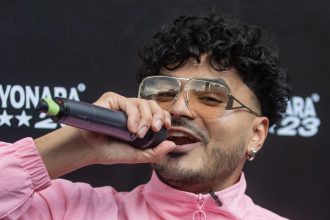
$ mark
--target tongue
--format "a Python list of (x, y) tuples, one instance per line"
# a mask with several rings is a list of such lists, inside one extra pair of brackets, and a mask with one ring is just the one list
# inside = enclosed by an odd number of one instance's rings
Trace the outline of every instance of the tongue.
[(169, 137), (168, 140), (172, 141), (177, 145), (181, 145), (194, 143), (197, 142), (191, 139), (192, 138), (184, 137)]

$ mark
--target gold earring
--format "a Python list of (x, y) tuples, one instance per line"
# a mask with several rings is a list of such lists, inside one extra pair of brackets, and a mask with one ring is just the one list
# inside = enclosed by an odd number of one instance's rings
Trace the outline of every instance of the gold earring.
[(249, 151), (248, 156), (247, 154), (247, 159), (250, 161), (254, 160), (256, 156), (257, 150), (255, 148), (251, 148)]

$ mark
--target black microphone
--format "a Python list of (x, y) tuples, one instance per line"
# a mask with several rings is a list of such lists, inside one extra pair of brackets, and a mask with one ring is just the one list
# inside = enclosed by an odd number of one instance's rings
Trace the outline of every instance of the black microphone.
[(79, 101), (72, 100), (64, 98), (57, 97), (53, 99), (45, 98), (40, 100), (36, 108), (37, 111), (46, 113), (48, 115), (56, 122), (103, 134), (107, 135), (128, 143), (134, 147), (142, 149), (155, 147), (163, 141), (167, 139), (168, 135), (167, 129), (163, 127), (157, 132), (153, 132), (150, 128), (143, 138), (138, 138), (137, 135), (130, 132), (127, 127), (127, 117), (125, 113), (121, 111), (116, 111), (91, 104)]

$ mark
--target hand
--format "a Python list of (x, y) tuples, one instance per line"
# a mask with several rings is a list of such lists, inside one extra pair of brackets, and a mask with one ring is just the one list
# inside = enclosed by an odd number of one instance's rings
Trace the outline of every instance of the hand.
[[(155, 101), (135, 98), (128, 98), (112, 92), (108, 92), (103, 94), (94, 104), (99, 106), (116, 110), (120, 110), (126, 113), (128, 118), (127, 123), (128, 130), (133, 133), (136, 133), (138, 137), (142, 138), (150, 128), (155, 132), (159, 131), (162, 126), (169, 128), (171, 125), (171, 121), (170, 114), (166, 111), (161, 109)], [(94, 133), (81, 130), (78, 130), (81, 136), (86, 142), (90, 148), (93, 156), (93, 163), (111, 164), (112, 163), (147, 163), (156, 162), (161, 157), (174, 149), (175, 145), (173, 142), (165, 141), (155, 148), (142, 150), (135, 148), (125, 143), (118, 141), (113, 138), (99, 134)]]
[[(56, 178), (87, 165), (96, 164), (134, 163), (152, 163), (157, 161), (162, 157), (175, 148), (175, 144), (170, 141), (164, 141), (154, 148), (141, 150), (133, 147), (108, 136), (68, 126), (62, 128), (34, 140), (39, 152), (51, 178)], [(143, 137), (149, 128), (156, 132), (164, 125), (168, 129), (171, 125), (170, 114), (160, 108), (156, 102), (133, 98), (127, 98), (112, 92), (109, 92), (102, 95), (94, 104), (107, 108), (124, 111), (128, 115), (127, 126), (129, 131), (133, 133), (137, 133), (138, 137)]]

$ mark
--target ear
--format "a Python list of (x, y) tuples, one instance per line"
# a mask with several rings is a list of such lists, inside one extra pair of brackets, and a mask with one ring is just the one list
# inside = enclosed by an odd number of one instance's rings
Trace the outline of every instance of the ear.
[(253, 122), (252, 125), (253, 126), (252, 131), (252, 136), (248, 145), (247, 151), (247, 155), (249, 155), (249, 151), (250, 153), (251, 149), (255, 149), (258, 152), (261, 148), (268, 134), (269, 126), (269, 121), (267, 117), (261, 116), (263, 117), (256, 117)]

